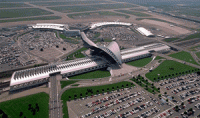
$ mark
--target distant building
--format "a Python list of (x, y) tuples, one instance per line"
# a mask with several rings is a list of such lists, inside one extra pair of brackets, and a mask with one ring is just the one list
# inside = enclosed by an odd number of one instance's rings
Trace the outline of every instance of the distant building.
[(149, 37), (154, 37), (154, 36), (151, 32), (146, 29), (142, 27), (137, 27), (139, 28), (135, 29), (143, 35)]

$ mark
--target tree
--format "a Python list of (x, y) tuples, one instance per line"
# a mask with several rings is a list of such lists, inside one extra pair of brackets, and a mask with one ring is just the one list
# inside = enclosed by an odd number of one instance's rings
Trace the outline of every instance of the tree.
[(181, 104), (183, 107), (184, 103), (184, 102), (182, 102)]
[(23, 112), (20, 112), (19, 116), (21, 117), (23, 114)]
[(159, 94), (158, 97), (161, 98), (161, 94)]
[(28, 106), (28, 110), (31, 110), (32, 109), (32, 105), (30, 103)]
[(126, 84), (126, 87), (128, 87), (128, 84)]
[(43, 51), (43, 48), (41, 48), (40, 51)]
[(56, 48), (59, 48), (58, 44), (57, 46), (56, 44)]
[(167, 93), (168, 92), (164, 92), (165, 96)]
[(166, 102), (168, 102), (168, 99), (166, 99)]
[(67, 48), (63, 48), (64, 52), (66, 49)]
[(122, 85), (122, 88), (124, 88), (124, 85)]
[(184, 114), (187, 115), (187, 112), (185, 110)]
[(114, 90), (114, 87), (112, 87), (112, 90)]
[(174, 99), (174, 96), (172, 96), (172, 99)]

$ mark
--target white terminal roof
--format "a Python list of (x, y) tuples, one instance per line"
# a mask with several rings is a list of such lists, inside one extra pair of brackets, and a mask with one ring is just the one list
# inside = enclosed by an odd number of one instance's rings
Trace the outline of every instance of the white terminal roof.
[(170, 49), (170, 47), (164, 44), (160, 43), (155, 43), (153, 44), (147, 45), (139, 47), (127, 49), (125, 49), (121, 51), (122, 59), (123, 60), (128, 59), (134, 57), (140, 56), (146, 54), (150, 54), (150, 51), (154, 50), (156, 52), (162, 51), (166, 50), (166, 51)]
[(40, 79), (49, 77), (49, 74), (57, 72), (61, 72), (61, 74), (63, 74), (71, 72), (75, 72), (75, 71), (89, 68), (104, 64), (106, 64), (106, 62), (98, 58), (94, 59), (88, 58), (81, 58), (83, 59), (78, 59), (61, 63), (50, 65), (34, 68), (18, 71), (14, 72), (11, 78), (10, 86), (12, 86), (24, 83), (29, 82), (36, 80), (40, 80)]
[(90, 29), (94, 29), (98, 27), (109, 25), (118, 25), (127, 26), (131, 26), (132, 24), (131, 23), (117, 22), (101, 22), (99, 23), (95, 23), (90, 26)]
[(149, 31), (146, 29), (142, 27), (137, 27), (139, 28), (135, 29), (143, 35), (148, 36), (146, 37), (150, 36), (153, 36), (153, 34)]
[(38, 29), (50, 29), (61, 30), (65, 30), (69, 27), (68, 26), (63, 24), (59, 24), (45, 23), (38, 23), (34, 25), (30, 25), (33, 27), (31, 28)]
[[(106, 62), (99, 58), (80, 58), (82, 59), (78, 59), (70, 61), (59, 63), (49, 65), (45, 66), (28, 69), (14, 72), (11, 79), (10, 86), (18, 85), (19, 84), (24, 83), (49, 77), (49, 74), (57, 72), (61, 72), (61, 74), (63, 74), (73, 72), (80, 70), (89, 68), (104, 64), (106, 64)], [(121, 51), (122, 59), (123, 60), (139, 56), (147, 54), (151, 54), (150, 53), (149, 51), (153, 50), (157, 52), (170, 49), (170, 47), (164, 44), (159, 43), (156, 43), (152, 44), (139, 47), (127, 49)]]

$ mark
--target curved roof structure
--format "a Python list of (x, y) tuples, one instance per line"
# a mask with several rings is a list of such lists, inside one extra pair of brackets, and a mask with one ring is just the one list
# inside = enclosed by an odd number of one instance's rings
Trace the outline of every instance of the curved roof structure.
[(97, 47), (97, 45), (89, 39), (87, 37), (84, 32), (81, 32), (81, 36), (84, 43), (86, 47), (90, 48), (94, 47)]
[(59, 24), (45, 23), (38, 23), (34, 25), (31, 25), (32, 28), (37, 29), (49, 29), (60, 30), (64, 30), (68, 29), (68, 26), (63, 24)]
[(114, 41), (110, 43), (107, 47), (100, 47), (96, 45), (96, 44), (86, 37), (85, 33), (83, 32), (81, 32), (82, 39), (85, 44), (85, 46), (94, 50), (96, 50), (97, 53), (101, 51), (105, 52), (105, 53), (111, 57), (118, 65), (121, 65), (122, 64), (122, 60), (120, 50), (119, 45), (115, 42)]
[(90, 29), (94, 29), (98, 27), (110, 25), (114, 25), (127, 26), (131, 26), (131, 23), (117, 22), (102, 22), (98, 23), (95, 23), (90, 26)]

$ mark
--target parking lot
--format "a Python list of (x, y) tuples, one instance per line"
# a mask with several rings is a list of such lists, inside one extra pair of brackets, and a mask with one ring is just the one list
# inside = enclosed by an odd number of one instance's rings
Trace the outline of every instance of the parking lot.
[(107, 93), (96, 95), (86, 98), (79, 99), (67, 102), (69, 110), (69, 116), (73, 117), (84, 118), (104, 118), (113, 117), (117, 118), (136, 117), (140, 118), (141, 117), (151, 117), (160, 111), (164, 110), (166, 108), (170, 108), (170, 106), (166, 104), (163, 104), (160, 100), (156, 99), (155, 98), (152, 94), (150, 94), (142, 89), (143, 88), (133, 87), (135, 88), (130, 88), (109, 93)]

